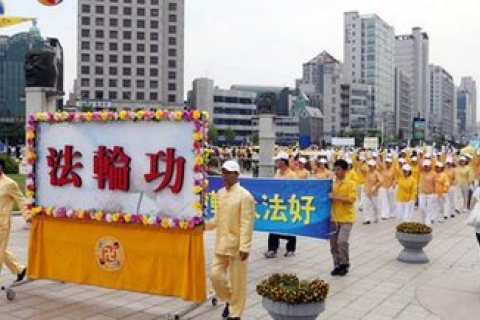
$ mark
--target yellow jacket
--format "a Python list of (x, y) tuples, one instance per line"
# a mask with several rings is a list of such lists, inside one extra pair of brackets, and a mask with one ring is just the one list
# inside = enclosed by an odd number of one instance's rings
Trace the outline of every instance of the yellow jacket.
[(24, 217), (24, 218), (28, 218), (28, 214), (26, 206), (25, 199), (19, 188), (18, 184), (13, 180), (4, 174), (0, 175), (0, 230), (9, 229), (11, 224), (11, 214), (13, 207), (14, 202), (16, 202), (20, 209)]
[(409, 177), (401, 176), (397, 181), (397, 187), (396, 198), (398, 202), (410, 202), (415, 201), (417, 193), (417, 183), (411, 174)]
[(356, 187), (355, 183), (352, 180), (345, 179), (341, 181), (334, 181), (332, 193), (335, 196), (343, 197), (347, 198), (353, 202), (350, 204), (338, 201), (332, 201), (332, 210), (331, 221), (339, 223), (355, 223), (355, 212), (354, 203), (357, 198)]
[(217, 255), (232, 256), (238, 256), (240, 250), (247, 253), (251, 250), (253, 230), (255, 215), (255, 202), (253, 196), (245, 189), (237, 183), (228, 192), (226, 188), (220, 189), (218, 193), (218, 201), (217, 214), (212, 220), (206, 221), (205, 228), (207, 230), (217, 229), (215, 245), (215, 252)]
[(435, 189), (435, 193), (440, 196), (445, 194), (448, 193), (449, 187), (450, 189), (450, 184), (448, 175), (444, 172), (441, 172), (436, 174)]

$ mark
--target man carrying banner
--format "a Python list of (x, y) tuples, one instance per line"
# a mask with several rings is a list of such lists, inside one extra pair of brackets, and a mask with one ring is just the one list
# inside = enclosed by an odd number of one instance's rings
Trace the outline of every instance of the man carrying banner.
[(0, 272), (4, 262), (12, 273), (17, 275), (17, 282), (22, 281), (26, 275), (26, 267), (19, 264), (11, 253), (7, 249), (11, 228), (12, 221), (11, 220), (11, 214), (14, 202), (16, 202), (25, 218), (27, 218), (27, 211), (25, 203), (25, 199), (20, 190), (17, 183), (6, 175), (4, 172), (5, 165), (5, 161), (0, 158)]
[(355, 220), (355, 202), (357, 197), (355, 184), (353, 181), (346, 179), (346, 173), (348, 169), (348, 163), (344, 160), (337, 160), (334, 165), (336, 179), (334, 183), (332, 192), (329, 196), (332, 202), (331, 222), (330, 243), (331, 252), (334, 264), (334, 268), (330, 275), (335, 276), (345, 276), (349, 271), (350, 266), (349, 255), (349, 238), (352, 227)]
[[(211, 279), (213, 287), (219, 299), (227, 302), (222, 316), (231, 320), (240, 319), (245, 306), (247, 290), (247, 261), (252, 243), (253, 228), (255, 216), (255, 202), (253, 196), (238, 184), (238, 179), (240, 168), (237, 162), (230, 160), (224, 163), (222, 167), (222, 177), (225, 187), (218, 191), (218, 201), (217, 214), (212, 220), (206, 221), (205, 230), (211, 230), (217, 228), (215, 247), (215, 252), (212, 263)], [(226, 280), (228, 274), (230, 280)]]
[[(264, 253), (265, 258), (277, 258), (277, 251), (279, 247), (280, 239), (286, 239), (287, 241), (285, 257), (293, 256), (295, 254), (296, 246), (296, 236), (286, 236), (270, 233), (268, 239), (268, 251)], [(291, 179), (297, 178), (296, 173), (289, 168), (289, 158), (288, 154), (282, 151), (278, 153), (278, 155), (273, 159), (276, 161), (277, 171), (275, 175), (276, 178)]]

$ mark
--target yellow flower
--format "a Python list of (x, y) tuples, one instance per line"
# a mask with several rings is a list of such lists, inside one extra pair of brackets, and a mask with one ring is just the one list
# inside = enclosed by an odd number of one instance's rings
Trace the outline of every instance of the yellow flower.
[(203, 134), (199, 132), (195, 132), (193, 136), (195, 141), (199, 141), (203, 139)]
[(181, 111), (175, 111), (173, 114), (175, 120), (181, 120), (183, 116), (183, 112)]
[(41, 212), (42, 208), (43, 207), (35, 206), (37, 207), (33, 207), (31, 210), (31, 211), (33, 215), (37, 215)]
[(132, 214), (127, 214), (124, 216), (125, 220), (126, 223), (130, 223), (132, 218)]
[(107, 111), (103, 111), (100, 116), (101, 116), (101, 119), (105, 121), (108, 120), (109, 116), (109, 113)]
[(51, 216), (53, 211), (52, 207), (49, 207), (45, 209), (45, 213), (47, 216)]
[(99, 211), (95, 213), (95, 218), (97, 221), (101, 221), (103, 216), (103, 213), (100, 211)]
[(205, 120), (208, 120), (209, 119), (209, 115), (208, 111), (202, 111), (203, 116)]
[(195, 165), (199, 165), (200, 166), (204, 164), (204, 161), (202, 156), (197, 156), (195, 159)]
[(137, 119), (143, 119), (144, 114), (145, 114), (144, 110), (140, 110), (136, 112), (136, 115)]
[(187, 229), (188, 225), (188, 223), (184, 220), (183, 220), (179, 222), (179, 227), (182, 229)]
[(162, 119), (164, 115), (164, 112), (161, 110), (157, 110), (155, 113), (155, 118), (158, 119)]
[(45, 120), (46, 116), (45, 113), (41, 112), (40, 112), (38, 113), (37, 114), (37, 118), (40, 122), (41, 121)]
[(119, 115), (120, 119), (125, 119), (127, 116), (127, 111), (125, 110), (121, 110), (123, 111), (120, 111)]
[(194, 110), (192, 114), (192, 118), (195, 120), (196, 120), (200, 119), (201, 115), (201, 112), (198, 110)]
[(142, 222), (144, 225), (148, 225), (149, 219), (148, 217), (144, 215), (143, 217), (142, 215)]
[(163, 218), (161, 221), (161, 226), (166, 229), (169, 228), (169, 222), (167, 218)]
[(112, 215), (112, 221), (114, 222), (118, 222), (119, 220), (120, 214), (118, 213), (116, 213)]
[(198, 211), (202, 211), (203, 210), (203, 206), (201, 202), (200, 201), (196, 201), (194, 205), (194, 209)]
[(204, 179), (203, 183), (205, 188), (207, 188), (209, 186), (209, 182), (208, 179)]
[(85, 214), (85, 211), (84, 210), (81, 210), (77, 211), (77, 216), (79, 219), (83, 219)]
[(33, 139), (35, 136), (35, 134), (33, 130), (29, 130), (27, 133), (27, 139)]
[(30, 190), (27, 190), (26, 193), (27, 198), (32, 198), (34, 194), (34, 192)]
[(197, 194), (202, 192), (203, 188), (200, 186), (195, 186), (194, 189), (194, 193)]
[(84, 116), (87, 121), (91, 121), (93, 117), (93, 113), (89, 111), (85, 113)]

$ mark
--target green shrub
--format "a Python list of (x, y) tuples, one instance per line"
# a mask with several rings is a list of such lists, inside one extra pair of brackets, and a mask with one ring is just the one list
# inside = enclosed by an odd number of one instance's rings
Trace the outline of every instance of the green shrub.
[(0, 155), (1, 158), (5, 160), (6, 164), (5, 168), (3, 168), (5, 173), (8, 174), (18, 174), (19, 170), (19, 166), (17, 162), (12, 158), (7, 156), (8, 155)]
[(399, 233), (421, 234), (430, 234), (432, 231), (431, 227), (428, 226), (422, 223), (416, 222), (406, 222), (399, 224), (396, 228)]
[(309, 281), (299, 280), (297, 276), (293, 274), (283, 274), (275, 273), (266, 279), (261, 281), (257, 286), (256, 290), (259, 295), (274, 301), (286, 303), (291, 305), (296, 304), (303, 304), (323, 302), (327, 297), (329, 290), (329, 284), (318, 278), (310, 282)]

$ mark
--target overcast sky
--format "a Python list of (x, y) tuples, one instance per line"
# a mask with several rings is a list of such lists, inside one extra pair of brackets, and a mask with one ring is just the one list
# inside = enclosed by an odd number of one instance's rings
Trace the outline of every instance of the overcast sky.
[[(301, 76), (302, 64), (325, 49), (338, 59), (343, 60), (343, 12), (357, 10), (362, 14), (375, 13), (395, 28), (396, 34), (410, 33), (412, 27), (418, 26), (428, 33), (430, 38), (430, 62), (441, 66), (451, 73), (458, 86), (461, 76), (472, 75), (476, 80), (480, 80), (480, 60), (478, 56), (480, 49), (480, 0), (249, 0), (186, 0), (185, 77), (185, 91), (189, 90), (193, 79), (199, 77), (213, 78), (219, 87), (228, 87), (233, 84), (250, 84), (294, 86), (294, 80)], [(35, 0), (6, 0), (7, 14), (38, 17), (42, 35), (59, 38), (65, 49), (66, 90), (70, 92), (76, 72), (76, 0), (65, 0), (58, 7), (44, 7)], [(0, 30), (1, 34), (11, 34), (28, 30), (29, 24)]]

